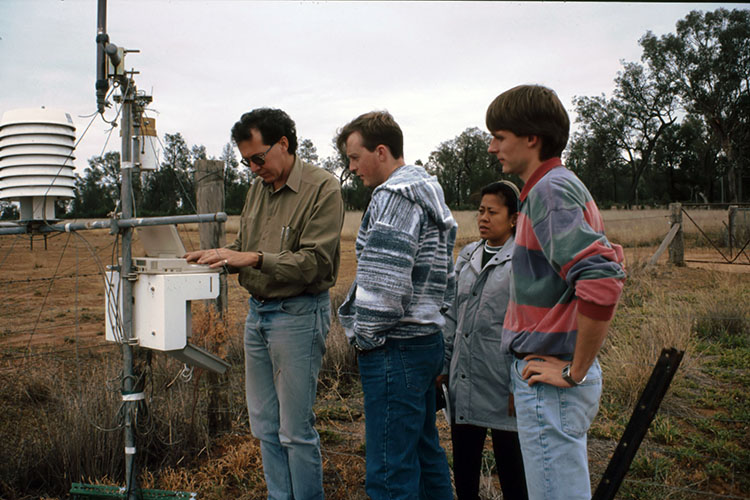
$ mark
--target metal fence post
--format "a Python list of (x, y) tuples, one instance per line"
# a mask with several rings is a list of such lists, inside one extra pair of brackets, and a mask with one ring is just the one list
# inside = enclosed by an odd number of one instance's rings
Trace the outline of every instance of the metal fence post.
[(613, 500), (615, 496), (655, 415), (684, 355), (684, 351), (671, 348), (663, 349), (651, 375), (635, 407), (633, 413), (593, 496), (592, 500)]

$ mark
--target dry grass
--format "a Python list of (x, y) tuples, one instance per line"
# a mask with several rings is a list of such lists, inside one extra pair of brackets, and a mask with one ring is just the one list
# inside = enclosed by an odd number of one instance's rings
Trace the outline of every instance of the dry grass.
[[(665, 209), (630, 210), (613, 209), (601, 211), (609, 239), (624, 246), (647, 246), (659, 244), (670, 228), (669, 219), (670, 211)], [(727, 212), (723, 210), (689, 209), (688, 214), (699, 225), (701, 229), (718, 242), (723, 237), (724, 225), (727, 221)], [(476, 222), (476, 211), (454, 211), (453, 214), (458, 224), (457, 247), (479, 238)], [(359, 210), (346, 213), (341, 235), (343, 241), (353, 241), (356, 237), (363, 213)], [(700, 234), (699, 230), (687, 217), (683, 215), (683, 226), (686, 237), (695, 244), (703, 246), (708, 245)], [(239, 227), (239, 216), (230, 216), (226, 224), (227, 232), (235, 235)], [(187, 230), (198, 232), (196, 224), (185, 225)]]
[(631, 273), (600, 358), (609, 396), (630, 407), (636, 402), (651, 373), (653, 365), (664, 348), (674, 347), (689, 353), (683, 359), (679, 372), (684, 373), (695, 368), (693, 330), (694, 312), (686, 305), (685, 301), (701, 300), (691, 297), (680, 297), (658, 285), (659, 275), (637, 268)]
[[(608, 237), (612, 241), (628, 247), (659, 244), (666, 235), (670, 228), (670, 210), (650, 209), (648, 210), (608, 210), (602, 212)], [(683, 214), (683, 231), (687, 242), (694, 246), (710, 246), (701, 234), (701, 230), (711, 237), (714, 242), (723, 244), (724, 232), (724, 223), (728, 222), (726, 210), (688, 209), (687, 215)]]
[[(0, 425), (0, 498), (24, 500), (52, 494), (62, 497), (72, 481), (122, 485), (122, 431), (104, 432), (94, 427), (117, 427), (120, 402), (120, 352), (113, 346), (103, 354), (86, 354), (74, 359), (75, 336), (71, 332), (75, 313), (73, 280), (55, 281), (40, 324), (58, 327), (48, 335), (69, 352), (51, 357), (32, 357), (21, 365), (17, 359), (28, 338), (13, 332), (29, 330), (28, 318), (35, 318), (48, 282), (14, 283), (0, 290), (5, 309), (0, 310), (0, 339), (5, 343), (0, 400), (4, 410)], [(180, 377), (182, 365), (160, 353), (152, 353), (150, 365), (141, 359), (148, 376), (148, 406), (139, 423), (140, 482), (144, 487), (195, 492), (209, 500), (228, 498), (263, 498), (265, 490), (257, 440), (249, 435), (244, 397), (242, 334), (247, 294), (230, 276), (228, 317), (225, 323), (195, 305), (193, 342), (224, 355), (233, 365), (223, 386), (227, 399), (221, 411), (229, 415), (230, 432), (212, 438), (208, 432), (209, 379), (196, 370), (190, 382)], [(690, 391), (706, 361), (698, 343), (703, 339), (719, 338), (728, 343), (726, 332), (750, 328), (750, 275), (661, 266), (648, 270), (637, 257), (629, 262), (629, 280), (601, 358), (605, 373), (604, 406), (595, 424), (598, 434), (618, 435), (662, 348), (675, 346), (687, 352), (662, 408), (687, 412), (702, 404)], [(326, 496), (332, 499), (364, 499), (363, 410), (355, 356), (334, 316), (321, 373), (316, 411), (322, 442)], [(667, 231), (667, 211), (613, 210), (603, 213), (611, 240), (633, 247), (657, 244)], [(50, 250), (43, 253), (35, 240), (35, 251), (20, 243), (9, 255), (3, 270), (20, 269), (16, 280), (51, 276), (64, 240), (60, 237), (50, 241)], [(81, 331), (101, 343), (103, 300), (95, 276), (79, 285)], [(353, 244), (362, 214), (348, 212), (342, 234), (342, 266), (339, 281), (332, 291), (333, 312), (342, 301), (354, 272)], [(695, 209), (690, 215), (712, 234), (719, 234), (727, 213)], [(477, 238), (474, 211), (454, 212), (459, 225), (458, 246)], [(500, 498), (496, 479), (490, 477), (492, 461), (488, 455), (483, 478), (483, 500)], [(86, 232), (105, 260), (111, 252), (111, 237), (106, 233)], [(186, 246), (197, 247), (197, 232), (182, 232)], [(230, 242), (240, 219), (232, 216), (227, 224)], [(75, 260), (71, 258), (62, 264), (66, 274), (75, 272)], [(700, 461), (680, 467), (700, 475)], [(0, 256), (6, 256), (9, 239), (0, 239)], [(730, 397), (741, 398), (748, 387), (740, 386)], [(446, 425), (440, 430), (450, 457)], [(80, 273), (93, 273), (81, 257)], [(721, 492), (736, 495), (740, 490), (730, 485)], [(670, 421), (657, 423), (662, 436)], [(48, 339), (37, 332), (33, 343)], [(645, 260), (653, 250), (641, 248)], [(710, 410), (725, 412), (724, 405)], [(607, 456), (591, 458), (604, 462)]]

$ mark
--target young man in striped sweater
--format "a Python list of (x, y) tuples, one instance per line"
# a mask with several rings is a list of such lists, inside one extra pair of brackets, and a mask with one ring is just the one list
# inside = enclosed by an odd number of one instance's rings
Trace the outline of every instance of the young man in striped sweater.
[(357, 353), (363, 390), (366, 428), (366, 492), (371, 500), (453, 500), (449, 468), (435, 425), (436, 411), (435, 378), (441, 373), (444, 348), (442, 331), (445, 321), (442, 314), (453, 299), (455, 280), (452, 255), (457, 227), (437, 180), (420, 166), (406, 165), (403, 156), (403, 136), (400, 128), (388, 112), (372, 112), (360, 116), (345, 126), (337, 137), (337, 145), (348, 157), (350, 170), (361, 178), (365, 186), (374, 188), (371, 201), (363, 217), (355, 245), (357, 260), (356, 278), (345, 301), (339, 309), (339, 319)]
[(625, 280), (622, 248), (607, 241), (601, 216), (588, 190), (572, 172), (563, 166), (560, 157), (568, 139), (570, 120), (557, 95), (550, 89), (536, 85), (522, 85), (502, 93), (489, 105), (485, 123), (493, 136), (488, 151), (499, 159), (504, 173), (517, 175), (525, 182), (520, 199), (522, 203), (517, 225), (516, 245), (512, 260), (511, 294), (503, 329), (503, 343), (517, 358), (511, 367), (511, 379), (528, 490), (530, 499), (590, 499), (591, 492), (586, 449), (586, 433), (598, 409), (602, 380), (597, 355), (603, 343)]

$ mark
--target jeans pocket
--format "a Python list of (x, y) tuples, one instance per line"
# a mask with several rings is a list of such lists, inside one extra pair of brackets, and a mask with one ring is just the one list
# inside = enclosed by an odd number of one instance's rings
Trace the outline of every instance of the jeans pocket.
[(602, 389), (601, 380), (602, 379), (598, 378), (591, 381), (575, 387), (559, 389), (560, 393), (560, 406), (562, 430), (567, 434), (579, 438), (585, 435), (598, 411), (600, 398)]
[(442, 365), (442, 344), (438, 341), (424, 344), (409, 344), (400, 346), (399, 350), (399, 354), (404, 374), (406, 388), (411, 391), (420, 392), (426, 390), (438, 374)]
[(284, 299), (279, 305), (279, 309), (285, 313), (296, 316), (308, 315), (315, 313), (317, 305), (315, 301), (307, 297), (292, 297), (294, 298)]

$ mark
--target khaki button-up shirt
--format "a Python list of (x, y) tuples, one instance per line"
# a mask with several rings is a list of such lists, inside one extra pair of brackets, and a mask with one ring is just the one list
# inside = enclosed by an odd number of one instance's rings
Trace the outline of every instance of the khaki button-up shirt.
[(261, 268), (244, 267), (239, 270), (239, 283), (256, 298), (263, 299), (294, 297), (303, 294), (316, 294), (329, 289), (336, 281), (340, 260), (340, 235), (344, 218), (344, 209), (340, 186), (334, 176), (322, 169), (302, 161), (296, 155), (294, 163), (285, 185), (275, 192), (271, 184), (265, 184), (259, 177), (255, 178), (248, 191), (241, 217), (240, 229), (236, 240), (226, 248), (239, 251), (263, 251), (263, 259)]

